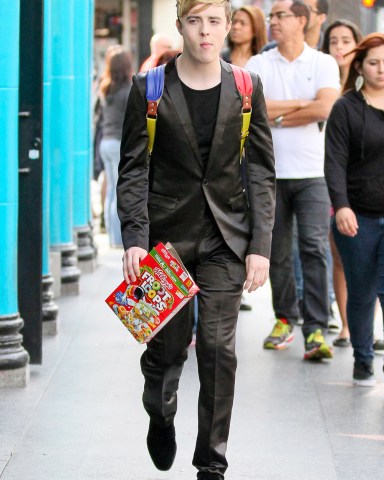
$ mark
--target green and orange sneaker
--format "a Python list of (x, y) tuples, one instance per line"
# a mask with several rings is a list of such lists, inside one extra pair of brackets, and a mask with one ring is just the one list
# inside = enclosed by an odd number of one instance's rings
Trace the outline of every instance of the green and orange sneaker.
[(306, 338), (305, 345), (305, 350), (304, 359), (311, 360), (315, 360), (328, 359), (333, 357), (333, 349), (326, 343), (323, 335), (321, 330), (317, 329), (316, 331), (312, 333)]
[(275, 349), (277, 350), (284, 349), (288, 346), (287, 344), (292, 341), (294, 337), (292, 333), (293, 329), (293, 325), (289, 324), (287, 320), (284, 318), (282, 319), (277, 319), (275, 324), (270, 335), (264, 340), (263, 347), (266, 349)]

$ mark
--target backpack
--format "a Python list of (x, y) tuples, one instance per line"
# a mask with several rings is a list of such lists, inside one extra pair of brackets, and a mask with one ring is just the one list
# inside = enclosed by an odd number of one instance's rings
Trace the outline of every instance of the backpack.
[[(156, 130), (157, 113), (158, 105), (162, 97), (164, 86), (164, 78), (165, 64), (164, 64), (151, 69), (147, 72), (146, 83), (147, 113), (146, 118), (147, 118), (148, 142), (148, 149), (150, 156), (152, 152), (155, 138)], [(237, 88), (242, 98), (242, 122), (240, 148), (240, 163), (245, 142), (249, 134), (249, 128), (252, 110), (251, 99), (253, 87), (251, 77), (249, 72), (237, 66), (231, 65), (232, 70), (234, 75)]]

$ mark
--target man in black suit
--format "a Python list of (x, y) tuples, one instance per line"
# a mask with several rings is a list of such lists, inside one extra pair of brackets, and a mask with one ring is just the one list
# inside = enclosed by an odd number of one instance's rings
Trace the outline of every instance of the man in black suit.
[[(117, 190), (119, 214), (125, 251), (123, 268), (126, 281), (134, 280), (139, 273), (139, 263), (157, 242), (171, 242), (200, 288), (198, 299), (199, 308), (196, 347), (200, 384), (198, 411), (198, 434), (193, 462), (198, 471), (198, 479), (223, 479), (227, 464), (225, 456), (233, 401), (236, 365), (235, 333), (242, 289), (252, 292), (268, 280), (271, 233), (274, 221), (275, 189), (274, 157), (261, 83), (258, 77), (252, 74), (253, 91), (250, 130), (245, 149), (248, 179), (248, 199), (241, 181), (239, 154), (242, 123), (242, 99), (237, 89), (231, 66), (220, 60), (219, 55), (230, 26), (231, 5), (228, 0), (178, 0), (177, 5), (177, 27), (184, 40), (183, 53), (166, 65), (164, 92), (158, 108), (157, 130), (152, 155), (147, 154), (148, 137), (146, 121), (146, 74), (135, 75), (124, 122)], [(145, 379), (143, 402), (150, 419), (147, 443), (150, 455), (157, 468), (164, 470), (171, 468), (176, 452), (174, 417), (176, 413), (178, 383), (192, 337), (193, 317), (186, 306), (171, 322), (152, 339), (141, 359), (141, 366)]]

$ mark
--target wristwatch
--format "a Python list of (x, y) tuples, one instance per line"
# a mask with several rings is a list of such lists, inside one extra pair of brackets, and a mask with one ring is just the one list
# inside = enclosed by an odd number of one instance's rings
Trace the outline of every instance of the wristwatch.
[(283, 127), (282, 122), (284, 118), (284, 116), (282, 115), (279, 116), (274, 119), (275, 126), (278, 128), (282, 128)]

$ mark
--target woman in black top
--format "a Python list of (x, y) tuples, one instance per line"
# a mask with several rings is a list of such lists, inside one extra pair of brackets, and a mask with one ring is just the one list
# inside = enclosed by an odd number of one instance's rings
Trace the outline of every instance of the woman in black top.
[(344, 95), (335, 103), (327, 124), (326, 137), (325, 174), (331, 199), (335, 212), (333, 227), (334, 238), (342, 259), (346, 277), (348, 293), (347, 314), (355, 360), (353, 376), (355, 385), (372, 386), (376, 383), (373, 372), (373, 322), (376, 299), (378, 295), (383, 309), (384, 303), (384, 33), (372, 33), (364, 38), (352, 52), (354, 56), (348, 77), (343, 90)]
[[(347, 79), (353, 55), (348, 55), (357, 45), (362, 39), (362, 33), (355, 24), (348, 20), (342, 19), (338, 19), (330, 24), (325, 30), (323, 40), (322, 51), (333, 56), (339, 65), (341, 89), (343, 87)], [(340, 316), (342, 327), (337, 337), (333, 342), (333, 345), (339, 347), (349, 347), (351, 344), (346, 310), (347, 300), (347, 289), (343, 266), (333, 238), (332, 229), (329, 236), (329, 243), (332, 256), (332, 272), (333, 288), (336, 301)], [(328, 327), (330, 329), (337, 327), (338, 328), (339, 324), (334, 317), (330, 317)]]

